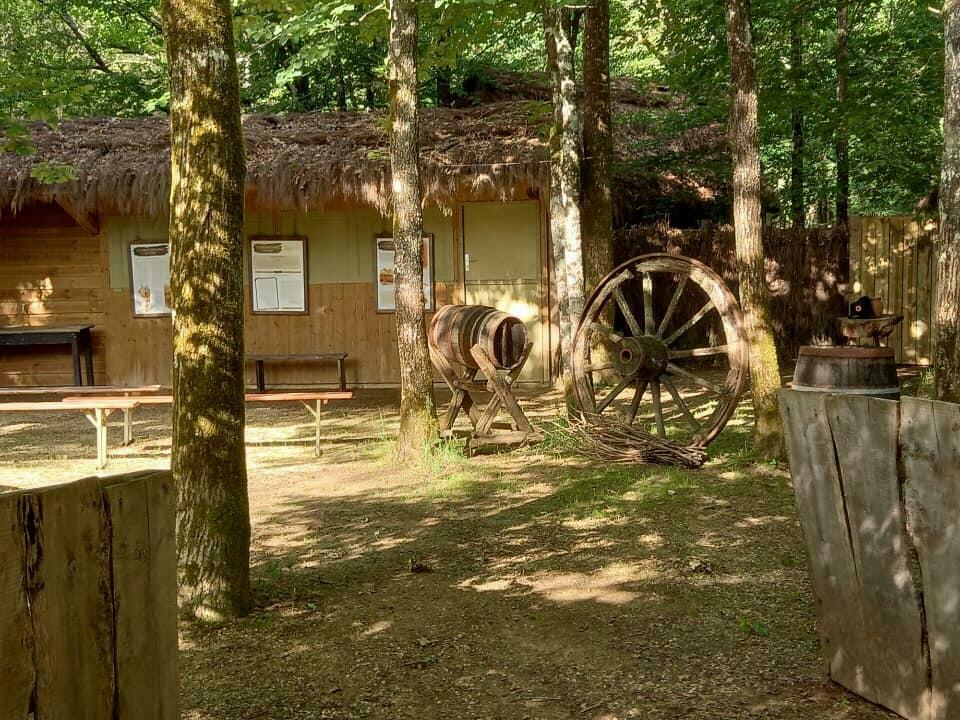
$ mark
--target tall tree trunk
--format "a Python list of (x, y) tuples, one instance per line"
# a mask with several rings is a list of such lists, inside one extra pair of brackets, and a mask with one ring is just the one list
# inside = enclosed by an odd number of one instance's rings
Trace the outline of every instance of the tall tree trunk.
[(244, 440), (244, 354), (243, 233), (245, 162), (231, 6), (229, 0), (162, 0), (162, 11), (170, 78), (171, 110), (171, 196), (170, 200), (171, 288), (173, 299), (173, 430), (172, 467), (178, 493), (177, 546), (181, 609), (197, 618), (216, 620), (244, 615), (250, 607), (249, 555), (250, 531)]
[(401, 461), (418, 457), (438, 435), (432, 371), (426, 335), (421, 253), (423, 233), (418, 138), (418, 94), (417, 61), (418, 17), (417, 0), (390, 0), (390, 41), (389, 46), (391, 131), (390, 142), (393, 200), (393, 235), (396, 249), (395, 262), (396, 316), (401, 375), (401, 412), (397, 456)]
[(344, 68), (341, 55), (341, 51), (338, 45), (333, 57), (333, 65), (336, 87), (336, 97), (337, 109), (342, 112), (347, 110), (347, 87)]
[(849, 70), (849, 35), (848, 0), (839, 0), (837, 4), (837, 41), (836, 56), (837, 72), (836, 83), (837, 117), (835, 143), (837, 183), (836, 196), (836, 225), (845, 230), (849, 222), (850, 169), (849, 162), (849, 133), (847, 117), (847, 86)]
[(806, 210), (805, 203), (804, 172), (805, 119), (804, 114), (805, 93), (804, 88), (803, 49), (803, 18), (799, 7), (795, 4), (792, 11), (790, 37), (791, 43), (791, 61), (790, 76), (792, 103), (791, 194), (791, 219), (793, 228), (804, 228)]
[(609, 67), (609, 0), (590, 0), (584, 15), (583, 46), (583, 183), (582, 216), (584, 269), (587, 289), (593, 289), (613, 268), (613, 212), (612, 193), (613, 147), (610, 78)]
[(741, 301), (749, 346), (751, 384), (755, 418), (755, 442), (757, 454), (761, 459), (780, 457), (784, 451), (783, 433), (777, 403), (777, 392), (781, 386), (779, 367), (771, 326), (770, 295), (766, 282), (762, 235), (760, 189), (761, 183), (758, 138), (757, 85), (749, 0), (726, 0), (726, 35), (731, 67), (732, 94), (730, 140), (733, 157), (734, 228)]
[(937, 300), (935, 314), (934, 385), (936, 399), (955, 403), (960, 402), (960, 1), (948, 0), (944, 4), (943, 13), (945, 24), (944, 150), (939, 198), (940, 220), (940, 239), (938, 253), (937, 284)]
[(547, 53), (547, 66), (553, 97), (554, 119), (550, 145), (551, 160), (550, 224), (559, 317), (559, 377), (569, 412), (575, 409), (570, 363), (573, 332), (583, 310), (585, 298), (580, 209), (581, 183), (581, 140), (580, 111), (575, 78), (573, 34), (576, 25), (569, 9), (554, 4), (553, 0), (541, 0)]

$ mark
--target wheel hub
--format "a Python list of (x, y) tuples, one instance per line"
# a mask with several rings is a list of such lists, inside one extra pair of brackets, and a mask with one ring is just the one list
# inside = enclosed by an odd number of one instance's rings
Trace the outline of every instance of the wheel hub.
[(666, 345), (660, 340), (652, 336), (624, 337), (614, 348), (613, 366), (617, 373), (623, 376), (639, 375), (645, 377), (657, 377), (665, 371), (669, 357)]

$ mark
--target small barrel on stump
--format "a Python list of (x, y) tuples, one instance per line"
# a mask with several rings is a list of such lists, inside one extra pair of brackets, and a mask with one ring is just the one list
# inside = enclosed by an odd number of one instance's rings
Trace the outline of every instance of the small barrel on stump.
[(896, 400), (900, 395), (900, 388), (896, 370), (895, 356), (893, 348), (839, 347), (822, 347), (806, 346), (800, 348), (794, 375), (793, 389), (855, 395), (863, 395)]
[(429, 340), (432, 347), (449, 361), (475, 370), (478, 366), (470, 351), (473, 346), (480, 345), (497, 369), (510, 370), (522, 361), (527, 339), (526, 329), (522, 321), (517, 318), (491, 307), (475, 305), (446, 305), (436, 312), (430, 325)]

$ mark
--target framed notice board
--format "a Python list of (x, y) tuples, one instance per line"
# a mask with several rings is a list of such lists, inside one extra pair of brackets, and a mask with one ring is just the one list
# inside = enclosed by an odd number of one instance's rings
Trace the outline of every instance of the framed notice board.
[[(375, 287), (377, 312), (394, 312), (396, 308), (395, 299), (395, 244), (392, 236), (381, 235), (376, 237), (375, 248)], [(421, 258), (423, 266), (423, 290), (426, 310), (431, 312), (434, 308), (433, 235), (424, 235), (421, 250)]]
[(130, 244), (129, 251), (133, 312), (133, 316), (139, 318), (158, 317), (171, 315), (172, 298), (170, 292), (170, 248), (168, 242), (152, 242), (138, 241)]
[(306, 314), (308, 310), (307, 245), (307, 238), (302, 236), (253, 236), (250, 241), (250, 267), (251, 309), (254, 314)]

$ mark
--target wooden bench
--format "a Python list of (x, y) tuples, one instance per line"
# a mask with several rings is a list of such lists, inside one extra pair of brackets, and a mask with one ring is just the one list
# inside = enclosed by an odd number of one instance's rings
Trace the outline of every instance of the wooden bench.
[[(59, 403), (0, 403), (0, 410), (12, 405), (25, 405), (32, 406), (48, 404), (62, 408), (84, 407), (92, 400), (101, 407), (112, 408), (103, 419), (102, 440), (102, 455), (101, 450), (100, 426), (95, 424), (98, 429), (98, 468), (104, 467), (107, 461), (106, 448), (106, 419), (113, 410), (122, 410), (124, 414), (124, 445), (129, 445), (133, 439), (132, 424), (133, 412), (137, 407), (163, 405), (172, 405), (173, 395), (143, 395), (135, 397), (112, 397), (89, 398), (78, 396), (66, 397)], [(331, 401), (353, 399), (353, 391), (292, 391), (288, 392), (258, 393), (245, 393), (245, 402), (250, 403), (300, 402), (313, 415), (315, 427), (315, 454), (320, 457), (321, 433), (320, 418), (323, 405)], [(116, 406), (110, 405), (110, 401), (116, 402)]]
[(346, 391), (345, 368), (344, 363), (349, 354), (344, 352), (334, 352), (332, 353), (304, 354), (287, 354), (247, 355), (245, 360), (254, 362), (256, 367), (256, 385), (258, 392), (262, 393), (266, 390), (265, 386), (264, 367), (264, 362), (336, 362), (338, 367), (339, 391)]
[(165, 389), (160, 385), (134, 386), (128, 387), (99, 385), (101, 386), (36, 386), (0, 387), (0, 398), (15, 397), (55, 396), (59, 397), (76, 396), (115, 396), (128, 397), (152, 394), (156, 394)]

